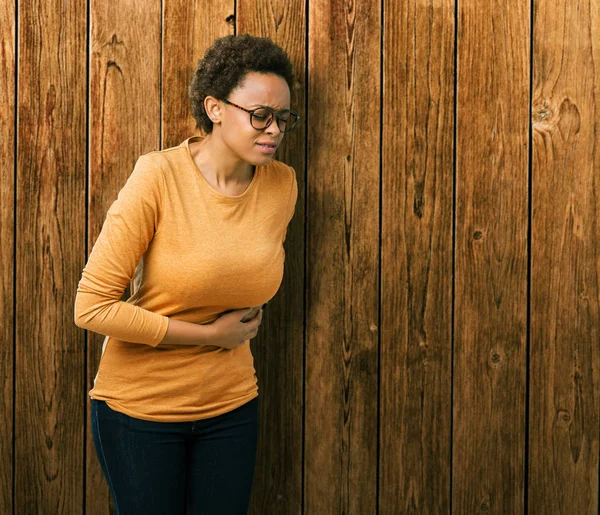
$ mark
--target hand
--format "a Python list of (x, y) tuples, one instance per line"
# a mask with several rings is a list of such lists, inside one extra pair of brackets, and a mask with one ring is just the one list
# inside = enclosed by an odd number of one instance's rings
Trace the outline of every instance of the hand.
[(214, 336), (209, 344), (228, 349), (233, 349), (239, 347), (247, 340), (254, 338), (257, 334), (262, 319), (263, 309), (259, 309), (255, 317), (245, 323), (240, 320), (247, 314), (251, 312), (254, 308), (245, 308), (228, 312), (215, 320), (211, 325), (214, 331)]

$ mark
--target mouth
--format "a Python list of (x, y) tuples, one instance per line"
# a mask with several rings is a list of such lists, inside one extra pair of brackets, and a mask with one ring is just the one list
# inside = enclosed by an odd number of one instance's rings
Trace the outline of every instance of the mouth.
[(277, 146), (276, 144), (258, 143), (257, 142), (257, 146), (264, 152), (269, 153), (273, 153), (277, 150)]

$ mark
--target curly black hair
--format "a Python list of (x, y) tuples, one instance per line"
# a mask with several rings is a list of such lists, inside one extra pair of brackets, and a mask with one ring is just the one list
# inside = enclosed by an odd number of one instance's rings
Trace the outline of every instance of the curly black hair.
[(275, 74), (285, 79), (291, 91), (294, 79), (292, 64), (288, 56), (284, 50), (270, 39), (253, 36), (249, 34), (229, 35), (216, 39), (206, 51), (203, 58), (199, 60), (188, 87), (188, 94), (190, 98), (192, 115), (196, 121), (196, 128), (201, 128), (207, 133), (212, 132), (213, 125), (204, 108), (204, 100), (209, 95), (219, 99), (224, 99), (237, 87), (242, 83), (247, 73), (254, 72)]

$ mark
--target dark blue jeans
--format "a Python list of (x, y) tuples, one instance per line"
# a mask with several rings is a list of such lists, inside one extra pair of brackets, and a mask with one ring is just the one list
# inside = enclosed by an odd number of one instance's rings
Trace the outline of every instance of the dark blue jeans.
[(97, 455), (119, 515), (243, 515), (247, 513), (253, 478), (257, 443), (258, 402), (257, 398), (225, 414), (212, 418), (191, 422), (154, 422), (137, 419), (111, 409), (105, 402), (92, 399), (92, 432)]

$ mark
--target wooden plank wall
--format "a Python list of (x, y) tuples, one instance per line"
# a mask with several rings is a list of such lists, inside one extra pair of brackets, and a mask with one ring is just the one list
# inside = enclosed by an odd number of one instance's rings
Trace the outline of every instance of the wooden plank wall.
[(567, 0), (557, 0), (549, 5), (543, 1), (535, 4), (532, 116), (534, 146), (532, 160), (532, 199), (530, 308), (531, 350), (529, 489), (536, 494), (528, 499), (531, 513), (598, 513), (599, 419), (600, 267), (600, 98), (600, 41), (597, 36), (600, 25), (600, 3), (592, 0), (574, 3)]
[(600, 171), (600, 83), (600, 1), (384, 0), (187, 1), (177, 0), (56, 1), (8, 0), (0, 4), (0, 265), (1, 277), (0, 316), (0, 513), (111, 513), (115, 511), (92, 447), (88, 393), (96, 372), (103, 338), (74, 327), (73, 302), (81, 271), (108, 209), (141, 153), (176, 145), (195, 131), (185, 90), (197, 61), (216, 37), (246, 33), (272, 38), (290, 54), (296, 74), (291, 103), (303, 117), (297, 130), (287, 135), (276, 157), (296, 168), (300, 195), (286, 243), (286, 271), (280, 292), (269, 306), (253, 347), (260, 387), (260, 439), (251, 514), (520, 514), (599, 513)]
[(308, 168), (306, 313), (304, 513), (369, 513), (377, 504), (378, 344), (379, 191), (380, 187), (380, 75), (381, 7), (378, 1), (356, 3), (316, 1), (309, 3), (308, 124)]
[(77, 273), (85, 260), (86, 192), (86, 9), (84, 3), (59, 0), (52, 4), (35, 0), (20, 0), (18, 4), (17, 103), (17, 124), (15, 232), (14, 404), (13, 509), (16, 514), (43, 511), (47, 513), (79, 513), (83, 504), (84, 405), (81, 397), (85, 368), (85, 334), (73, 325), (73, 301), (78, 282)]
[(529, 4), (512, 0), (501, 5), (489, 0), (475, 0), (468, 3), (459, 1), (458, 18), (456, 187), (455, 206), (455, 266), (453, 410), (453, 482), (452, 489), (453, 507), (457, 513), (524, 513), (524, 476), (527, 333), (527, 275), (529, 95), (529, 59), (530, 41)]
[(16, 12), (14, 0), (0, 4), (0, 244), (0, 316), (2, 320), (0, 327), (0, 435), (0, 513), (12, 513), (13, 457), (14, 386), (13, 382), (14, 348), (13, 334), (14, 328), (13, 308), (14, 296), (14, 227), (15, 157), (14, 147), (16, 140), (15, 72), (16, 66)]
[(398, 4), (391, 0), (386, 0), (384, 11), (382, 146), (382, 199), (380, 319), (380, 406), (379, 511), (383, 514), (395, 515), (399, 513), (424, 514), (449, 513), (451, 507), (452, 377), (453, 172), (455, 35), (455, 8), (453, 0), (438, 0), (427, 6), (416, 0)]

